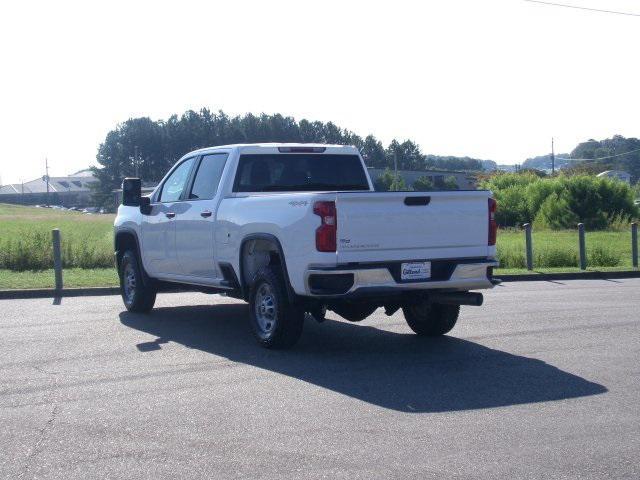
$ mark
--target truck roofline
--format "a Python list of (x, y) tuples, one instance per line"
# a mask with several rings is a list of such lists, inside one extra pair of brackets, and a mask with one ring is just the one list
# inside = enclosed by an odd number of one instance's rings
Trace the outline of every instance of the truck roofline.
[(297, 147), (316, 148), (324, 148), (325, 151), (318, 154), (333, 152), (352, 153), (359, 154), (359, 150), (355, 146), (351, 145), (325, 144), (313, 143), (287, 143), (271, 142), (273, 143), (233, 144), (207, 147), (189, 152), (180, 158), (196, 155), (220, 151), (229, 151), (236, 150), (241, 153), (247, 151), (265, 150), (265, 153), (280, 153), (276, 150), (280, 147), (288, 147), (293, 148)]

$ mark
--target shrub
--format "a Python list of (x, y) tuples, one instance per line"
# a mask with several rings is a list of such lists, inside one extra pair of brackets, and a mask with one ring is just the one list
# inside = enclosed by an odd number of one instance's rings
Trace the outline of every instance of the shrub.
[(526, 268), (526, 259), (525, 254), (523, 249), (520, 249), (511, 247), (502, 247), (499, 243), (497, 250), (497, 258), (499, 262), (501, 268)]
[(459, 189), (457, 181), (455, 177), (454, 176), (450, 176), (446, 178), (445, 177), (444, 183), (442, 187), (443, 190), (457, 190)]
[(404, 178), (399, 175), (396, 179), (396, 176), (391, 170), (387, 168), (379, 178), (374, 182), (374, 186), (376, 191), (395, 191), (410, 190), (406, 185)]
[(582, 222), (588, 230), (602, 230), (615, 222), (626, 221), (638, 217), (638, 209), (634, 204), (634, 193), (628, 184), (612, 179), (583, 175), (540, 178), (530, 172), (520, 174), (498, 174), (482, 181), (480, 187), (492, 190), (498, 202), (496, 217), (500, 226), (516, 226), (534, 220), (540, 228), (575, 228), (575, 223)]
[(538, 249), (534, 251), (534, 264), (538, 267), (578, 267), (578, 252), (570, 247), (564, 247), (556, 246), (554, 247), (547, 247), (543, 249)]
[(630, 217), (622, 215), (615, 215), (609, 220), (609, 224), (607, 230), (619, 232), (624, 232), (629, 231), (630, 227), (631, 221)]
[(617, 266), (621, 263), (620, 258), (609, 249), (601, 246), (595, 246), (591, 248), (587, 248), (587, 257), (588, 265), (592, 266), (603, 267), (613, 267)]
[(432, 191), (435, 189), (433, 181), (429, 177), (425, 176), (420, 176), (413, 184), (413, 189), (417, 191)]
[(552, 193), (542, 204), (538, 211), (534, 221), (534, 227), (537, 229), (566, 229), (574, 227), (579, 221), (577, 216), (569, 207), (567, 201), (563, 198), (559, 197), (557, 193)]
[(496, 214), (496, 220), (499, 226), (518, 226), (527, 221), (522, 219), (529, 218), (529, 214), (524, 190), (515, 186), (510, 186), (502, 190), (493, 193), (497, 201), (498, 207)]

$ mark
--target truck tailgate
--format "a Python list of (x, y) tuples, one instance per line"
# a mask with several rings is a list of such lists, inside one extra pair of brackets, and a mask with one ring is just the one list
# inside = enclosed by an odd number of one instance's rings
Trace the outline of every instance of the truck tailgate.
[(337, 263), (393, 261), (408, 260), (486, 257), (488, 253), (488, 191), (447, 191), (443, 192), (390, 192), (338, 193), (336, 201), (337, 213)]

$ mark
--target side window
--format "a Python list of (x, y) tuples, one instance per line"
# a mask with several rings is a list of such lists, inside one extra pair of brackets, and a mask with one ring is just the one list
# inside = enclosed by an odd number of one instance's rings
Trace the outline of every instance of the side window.
[(160, 196), (160, 202), (174, 202), (179, 200), (188, 180), (191, 169), (195, 160), (195, 157), (187, 160), (174, 170), (172, 174), (164, 182)]
[(213, 199), (217, 191), (228, 155), (225, 152), (220, 154), (215, 154), (207, 155), (203, 157), (197, 171), (189, 199)]

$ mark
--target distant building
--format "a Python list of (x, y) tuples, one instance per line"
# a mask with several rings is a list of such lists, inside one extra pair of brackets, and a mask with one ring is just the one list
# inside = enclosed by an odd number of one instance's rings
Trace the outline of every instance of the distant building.
[[(430, 179), (436, 187), (442, 186), (447, 178), (452, 177), (455, 179), (459, 189), (464, 190), (476, 190), (476, 179), (474, 175), (467, 172), (453, 171), (447, 171), (431, 170), (421, 171), (399, 170), (398, 173), (404, 180), (408, 188), (412, 186), (419, 177), (426, 177)], [(385, 169), (375, 168), (367, 168), (371, 179), (375, 184), (377, 179), (384, 174)]]
[(511, 165), (499, 164), (501, 165), (497, 165), (497, 170), (501, 172), (505, 172), (512, 173), (517, 172), (517, 166), (515, 165)]
[(83, 170), (66, 177), (49, 177), (49, 195), (47, 200), (47, 182), (44, 177), (23, 183), (0, 186), (0, 203), (6, 203), (30, 205), (46, 204), (47, 202), (51, 205), (59, 205), (67, 207), (85, 207), (91, 204), (91, 184), (97, 182), (90, 170)]
[(628, 183), (626, 184), (631, 184), (631, 175), (627, 172), (615, 170), (608, 170), (610, 171), (605, 171), (597, 175), (597, 177), (606, 177), (619, 180)]

